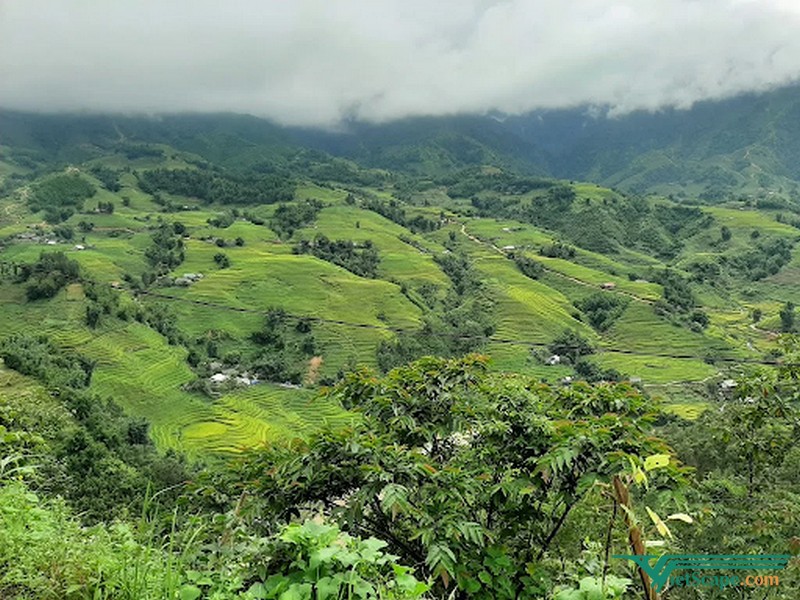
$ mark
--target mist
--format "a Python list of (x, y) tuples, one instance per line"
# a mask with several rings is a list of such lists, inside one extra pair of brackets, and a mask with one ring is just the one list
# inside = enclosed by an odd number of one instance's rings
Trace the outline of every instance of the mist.
[(638, 109), (685, 108), (700, 100), (726, 98), (742, 92), (766, 90), (796, 81), (800, 72), (800, 4), (787, 0), (495, 0), (275, 1), (236, 0), (227, 2), (144, 0), (89, 1), (5, 0), (0, 6), (0, 106), (17, 110), (146, 113), (228, 111), (252, 114), (288, 125), (334, 127), (344, 119), (380, 122), (411, 116), (498, 112), (515, 115), (536, 109), (594, 106), (615, 115)]

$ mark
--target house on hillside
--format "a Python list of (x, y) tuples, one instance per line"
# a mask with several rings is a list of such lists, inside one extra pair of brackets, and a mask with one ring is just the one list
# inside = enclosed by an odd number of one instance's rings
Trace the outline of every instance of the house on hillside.
[(173, 283), (179, 286), (188, 286), (198, 281), (203, 278), (203, 273), (185, 273), (180, 277), (176, 278)]

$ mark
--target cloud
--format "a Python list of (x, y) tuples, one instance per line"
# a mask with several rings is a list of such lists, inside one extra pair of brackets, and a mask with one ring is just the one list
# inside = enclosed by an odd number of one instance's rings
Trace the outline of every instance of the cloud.
[(407, 116), (494, 112), (519, 113), (535, 109), (598, 105), (617, 112), (673, 106), (686, 107), (699, 100), (727, 97), (745, 91), (760, 91), (795, 81), (800, 75), (800, 5), (796, 0), (297, 0), (117, 0), (108, 3), (97, 0), (0, 0), (0, 106), (23, 110), (133, 112), (224, 111), (251, 113), (286, 124), (332, 126), (345, 117), (378, 122)]

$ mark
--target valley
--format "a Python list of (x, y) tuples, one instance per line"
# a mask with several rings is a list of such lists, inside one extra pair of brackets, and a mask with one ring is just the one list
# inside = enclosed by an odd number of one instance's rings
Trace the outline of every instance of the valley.
[[(381, 366), (378, 348), (401, 338), (420, 338), (397, 355), (406, 358), (468, 350), (488, 354), (492, 372), (525, 374), (553, 383), (576, 377), (632, 379), (682, 413), (696, 414), (707, 404), (696, 391), (775, 358), (780, 308), (793, 297), (794, 274), (800, 267), (799, 229), (792, 225), (793, 209), (769, 209), (736, 199), (712, 205), (679, 203), (658, 195), (633, 195), (597, 185), (518, 175), (501, 168), (469, 168), (459, 173), (431, 178), (364, 168), (341, 158), (282, 150), (285, 159), (267, 176), (248, 166), (231, 170), (208, 161), (220, 151), (206, 147), (201, 155), (147, 140), (117, 147), (100, 137), (88, 146), (62, 141), (57, 154), (83, 156), (78, 162), (26, 167), (19, 148), (3, 147), (4, 196), (0, 202), (1, 261), (9, 266), (0, 286), (3, 302), (0, 327), (7, 334), (43, 335), (95, 362), (90, 389), (150, 422), (157, 445), (191, 453), (232, 453), (253, 445), (303, 436), (321, 426), (348, 422), (348, 415), (316, 394), (348, 368)], [(231, 384), (252, 367), (252, 353), (269, 359), (271, 346), (259, 349), (252, 337), (272, 311), (281, 311), (289, 329), (303, 321), (313, 333), (305, 352), (274, 350), (292, 365), (267, 377), (247, 373), (258, 384)], [(42, 252), (60, 252), (80, 265), (82, 276), (49, 299), (29, 300), (11, 267), (35, 262)], [(264, 203), (245, 195), (231, 203), (179, 192), (185, 185), (157, 175), (166, 167), (234, 186), (266, 181), (284, 196)], [(74, 179), (89, 185), (89, 195), (66, 214), (53, 217), (29, 209), (30, 198), (51, 181), (61, 185)], [(373, 273), (360, 275), (356, 267), (297, 252), (300, 243), (314, 249), (321, 236), (353, 245), (357, 261), (364, 243), (377, 255)], [(179, 264), (155, 264), (147, 256), (154, 230), (178, 225), (182, 249)], [(568, 355), (549, 365), (554, 339), (572, 331), (593, 346), (580, 374)], [(749, 249), (764, 243), (784, 244), (787, 261), (755, 276), (741, 262), (762, 260)], [(90, 327), (87, 321), (87, 281), (115, 298)], [(686, 283), (675, 293), (693, 295), (686, 307), (665, 305), (663, 274), (668, 271)], [(449, 256), (463, 259), (475, 289), (457, 292), (460, 282), (441, 260)], [(595, 328), (582, 305), (610, 302), (614, 317)], [(161, 324), (131, 317), (143, 308), (161, 312)], [(416, 333), (426, 330), (447, 343), (440, 347)], [(209, 383), (216, 372), (229, 383), (221, 386)], [(458, 323), (446, 323), (449, 310), (461, 315)], [(244, 142), (226, 141), (236, 154)], [(265, 145), (263, 157), (276, 154), (273, 146)], [(146, 184), (150, 172), (163, 182)], [(691, 322), (692, 309), (704, 313)]]

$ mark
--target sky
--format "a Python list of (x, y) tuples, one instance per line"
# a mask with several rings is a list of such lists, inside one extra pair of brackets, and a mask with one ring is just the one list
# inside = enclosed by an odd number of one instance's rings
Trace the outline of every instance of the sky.
[(228, 111), (252, 114), (290, 125), (333, 127), (344, 120), (382, 122), (409, 116), (497, 112), (517, 114), (539, 109), (594, 106), (618, 115), (635, 109), (687, 108), (699, 100), (724, 98), (746, 91), (762, 91), (796, 81), (800, 76), (800, 0), (214, 0), (0, 0), (0, 107), (22, 110), (142, 113)]

